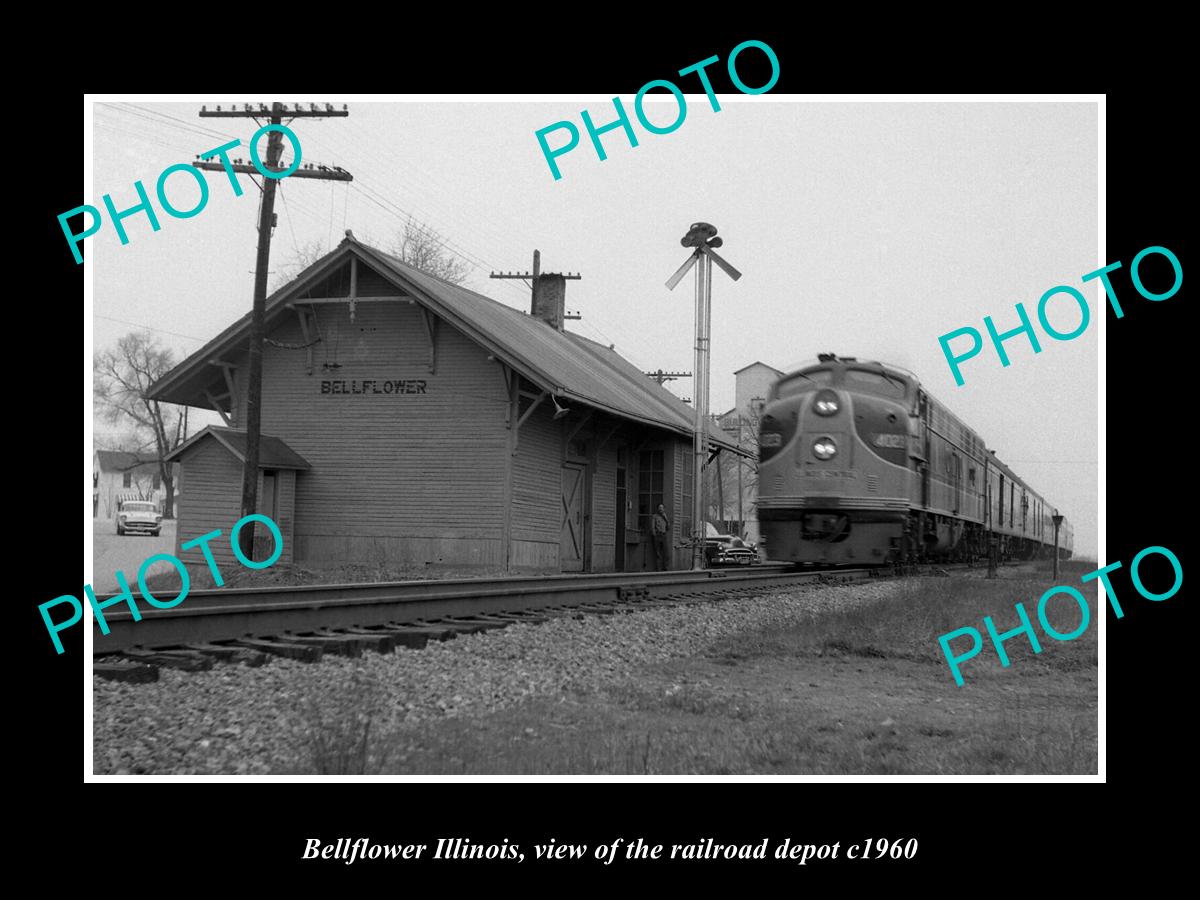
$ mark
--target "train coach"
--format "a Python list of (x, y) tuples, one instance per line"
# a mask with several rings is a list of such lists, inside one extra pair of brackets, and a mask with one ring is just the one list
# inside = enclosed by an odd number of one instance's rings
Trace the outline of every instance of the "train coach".
[[(823, 353), (816, 363), (785, 375), (773, 384), (761, 414), (758, 516), (768, 555), (773, 559), (828, 564), (888, 564), (935, 560), (968, 560), (985, 556), (995, 538), (1000, 559), (1028, 559), (1053, 553), (1055, 508), (988, 449), (983, 439), (924, 390), (915, 375), (893, 366)], [(1059, 532), (1059, 556), (1069, 559), (1073, 545), (1071, 525), (1064, 519)]]

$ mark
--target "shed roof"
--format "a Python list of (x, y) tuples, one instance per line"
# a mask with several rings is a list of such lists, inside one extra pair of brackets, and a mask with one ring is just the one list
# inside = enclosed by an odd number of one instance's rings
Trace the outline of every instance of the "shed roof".
[[(535, 384), (565, 400), (573, 400), (626, 419), (660, 427), (682, 435), (691, 436), (694, 410), (611, 349), (575, 334), (560, 331), (537, 318), (471, 290), (434, 277), (347, 235), (340, 245), (267, 299), (267, 326), (292, 303), (303, 303), (302, 292), (354, 254), (404, 293), (497, 356)], [(214, 377), (209, 361), (245, 344), (251, 321), (249, 312), (153, 385), (147, 397), (202, 407), (205, 386)], [(735, 445), (714, 434), (712, 444), (738, 453)]]
[[(306, 470), (312, 468), (305, 460), (280, 438), (266, 434), (260, 434), (259, 459), (259, 468), (268, 469), (287, 469)], [(243, 463), (245, 462), (246, 431), (216, 426), (207, 426), (168, 455), (166, 459), (175, 460), (203, 439), (212, 438)]]

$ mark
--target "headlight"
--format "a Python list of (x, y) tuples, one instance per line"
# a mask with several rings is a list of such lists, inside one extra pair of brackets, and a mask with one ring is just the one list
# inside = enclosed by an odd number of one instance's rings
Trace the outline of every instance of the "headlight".
[(159, 514), (155, 514), (155, 521), (160, 523), (163, 517), (163, 516)]
[(814, 403), (814, 409), (817, 414), (823, 416), (830, 416), (835, 414), (839, 411), (840, 405), (836, 393), (828, 389), (824, 389), (817, 394)]
[(813, 445), (813, 452), (816, 457), (821, 460), (828, 460), (832, 458), (836, 455), (837, 449), (835, 441), (830, 437), (826, 436), (817, 439)]
[(125, 521), (127, 517), (125, 514), (121, 514), (120, 516), (119, 514), (119, 521)]

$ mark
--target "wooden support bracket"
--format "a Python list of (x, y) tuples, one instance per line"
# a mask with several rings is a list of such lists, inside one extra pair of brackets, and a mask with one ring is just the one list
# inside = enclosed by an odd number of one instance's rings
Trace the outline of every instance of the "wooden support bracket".
[(217, 398), (212, 395), (207, 389), (204, 392), (206, 398), (214, 410), (218, 412), (227, 427), (232, 427), (232, 421), (229, 415), (226, 411), (220, 404)]
[(296, 312), (298, 317), (306, 353), (306, 362), (307, 374), (311, 377), (313, 370), (313, 351), (308, 324), (306, 311), (296, 306)]
[(422, 318), (429, 342), (429, 360), (428, 365), (430, 374), (435, 374), (436, 370), (436, 338), (438, 326), (438, 319), (429, 309), (421, 308)]
[(588, 409), (576, 424), (572, 430), (566, 435), (566, 442), (568, 446), (575, 438), (583, 428), (592, 418), (593, 412)]

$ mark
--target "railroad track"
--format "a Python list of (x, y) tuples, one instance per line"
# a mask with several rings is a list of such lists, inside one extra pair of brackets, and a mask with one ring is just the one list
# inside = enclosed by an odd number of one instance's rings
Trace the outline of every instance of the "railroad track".
[(421, 647), (427, 643), (522, 622), (535, 623), (561, 616), (605, 615), (763, 592), (809, 582), (844, 583), (882, 577), (877, 569), (800, 570), (780, 564), (740, 569), (490, 578), (337, 585), (231, 588), (190, 592), (181, 605), (169, 610), (142, 607), (142, 620), (135, 620), (127, 608), (114, 606), (105, 611), (110, 633), (103, 636), (93, 621), (94, 674), (129, 681), (157, 680), (159, 666), (187, 669), (209, 669), (217, 659), (258, 665), (274, 655), (314, 662), (327, 653), (357, 656), (368, 649), (386, 653), (398, 646)]

